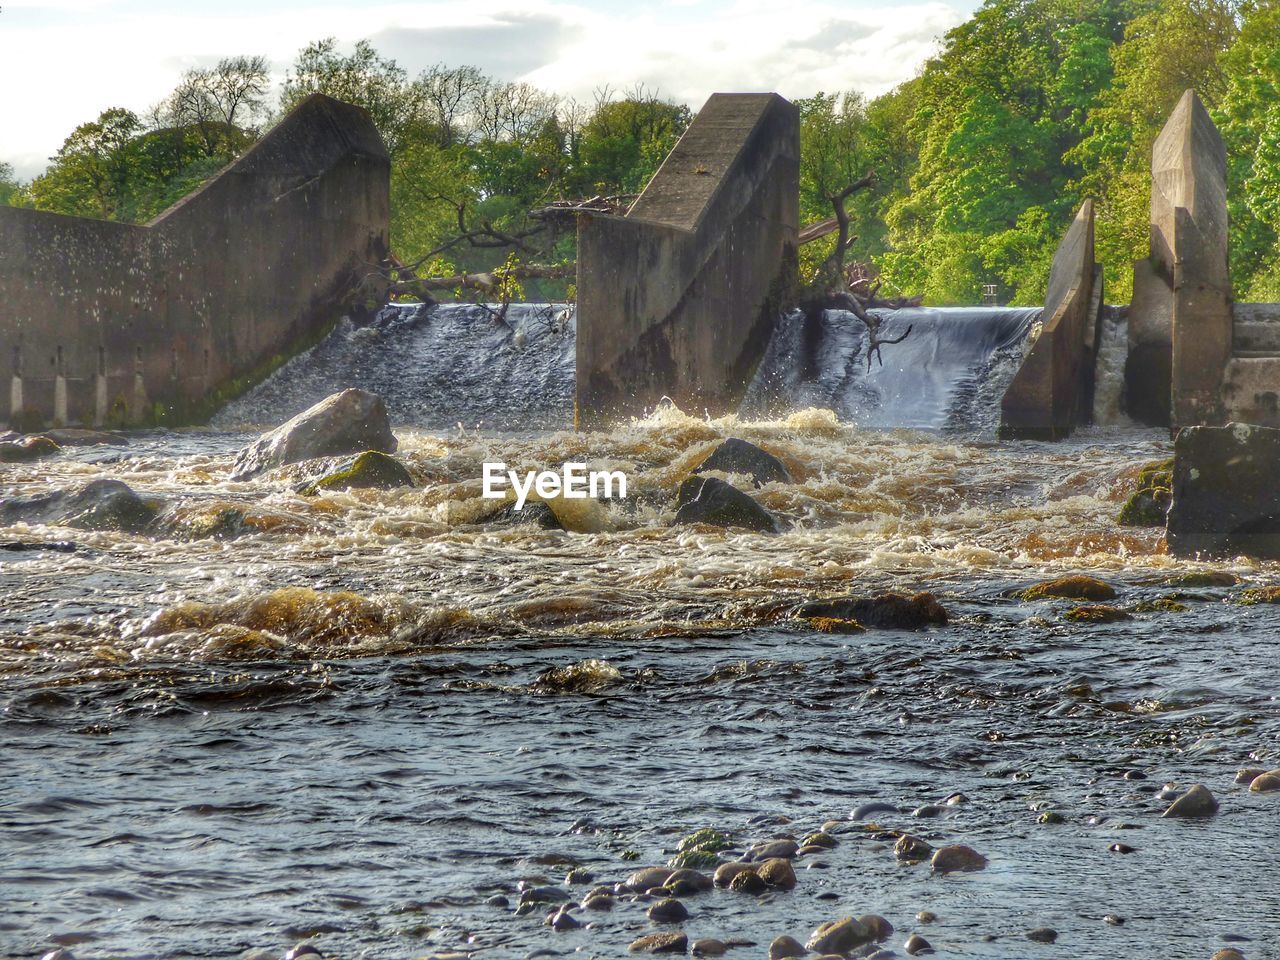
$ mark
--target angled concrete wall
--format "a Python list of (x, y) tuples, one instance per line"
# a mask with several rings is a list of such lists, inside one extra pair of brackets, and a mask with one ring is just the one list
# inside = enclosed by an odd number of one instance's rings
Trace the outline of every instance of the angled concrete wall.
[(318, 94), (303, 102), (241, 158), (200, 189), (143, 227), (13, 208), (0, 208), (0, 403), (0, 422), (27, 428), (64, 424), (199, 422), (224, 398), (284, 356), (316, 338), (343, 313), (358, 282), (386, 256), (389, 209), (389, 160), (378, 133), (363, 110)]
[(1094, 201), (1086, 200), (1060, 243), (1051, 268), (1041, 333), (1030, 349), (1002, 399), (1000, 435), (1005, 438), (1058, 439), (1068, 436), (1077, 425), (1088, 421), (1091, 415), (1102, 290), (1101, 272), (1094, 260)]
[(775, 324), (783, 286), (794, 267), (798, 228), (799, 125), (798, 108), (775, 94), (713, 94), (625, 218), (584, 213), (578, 223), (576, 422), (583, 429), (644, 412), (666, 396), (691, 413), (725, 414), (737, 406), (763, 354)]
[(1131, 412), (1150, 423), (1175, 426), (1224, 423), (1223, 380), (1232, 349), (1233, 321), (1228, 259), (1228, 233), (1225, 144), (1198, 96), (1189, 89), (1178, 103), (1154, 145), (1152, 162), (1151, 253), (1149, 260), (1135, 266), (1135, 292), (1129, 331), (1130, 359), (1126, 366), (1126, 392)]

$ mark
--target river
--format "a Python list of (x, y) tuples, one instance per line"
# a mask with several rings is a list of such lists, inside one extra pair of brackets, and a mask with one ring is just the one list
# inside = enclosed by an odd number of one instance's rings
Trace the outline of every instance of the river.
[[(1170, 456), (1168, 438), (1121, 422), (1082, 430), (1064, 444), (993, 442), (987, 396), (1034, 315), (978, 321), (982, 349), (934, 351), (956, 370), (927, 372), (918, 405), (891, 385), (894, 367), (922, 370), (929, 338), (866, 374), (858, 351), (823, 339), (813, 374), (787, 379), (786, 343), (776, 349), (741, 416), (711, 421), (668, 406), (608, 433), (572, 434), (558, 420), (572, 391), (571, 317), (498, 325), (461, 310), (443, 333), (407, 310), (370, 332), (344, 328), (203, 430), (134, 434), (128, 447), (79, 447), (37, 464), (0, 466), (0, 499), (111, 477), (164, 504), (165, 529), (147, 536), (16, 524), (1, 534), (0, 566), (0, 956), (37, 957), (61, 945), (80, 959), (275, 956), (302, 940), (340, 958), (616, 956), (654, 927), (640, 902), (579, 918), (590, 927), (555, 933), (539, 911), (516, 915), (519, 882), (559, 886), (575, 865), (607, 883), (669, 858), (682, 835), (715, 826), (742, 846), (784, 832), (800, 836), (827, 825), (839, 846), (797, 861), (798, 887), (759, 898), (723, 889), (686, 898), (688, 936), (753, 941), (728, 956), (761, 957), (780, 933), (803, 939), (824, 919), (877, 912), (894, 923), (893, 950), (914, 930), (946, 957), (1206, 957), (1233, 941), (1252, 959), (1277, 955), (1272, 854), (1280, 839), (1275, 797), (1232, 784), (1239, 766), (1280, 767), (1273, 606), (1240, 604), (1244, 589), (1280, 582), (1280, 566), (1243, 560), (1210, 565), (1166, 556), (1159, 529), (1119, 527), (1114, 520), (1142, 465)], [(228, 480), (235, 452), (256, 434), (244, 421), (273, 425), (355, 376), (342, 363), (377, 368), (416, 487), (301, 496), (290, 469), (238, 484)], [(673, 489), (723, 437), (755, 442), (783, 459), (794, 479), (755, 491), (760, 503), (793, 524), (778, 536), (671, 524)], [(568, 531), (483, 522), (482, 462), (537, 468), (572, 459), (628, 473), (626, 501), (553, 504)], [(932, 591), (950, 613), (947, 627), (829, 635), (790, 615), (807, 598)], [(1112, 584), (1131, 619), (1106, 624), (1069, 621), (1070, 601), (1024, 601), (1016, 592), (1035, 581), (1082, 572)], [(991, 861), (981, 873), (941, 876), (895, 862), (891, 829), (976, 848)], [(506, 379), (472, 407), (415, 380), (426, 368), (473, 376), (456, 358), (483, 342)], [(1222, 803), (1218, 817), (1200, 822), (1161, 819), (1165, 783), (1207, 785)], [(871, 828), (850, 813), (868, 800), (891, 804)], [(1027, 941), (1030, 928), (1056, 929), (1055, 945)], [(234, 510), (234, 537), (215, 521)], [(915, 430), (890, 424), (895, 406)]]

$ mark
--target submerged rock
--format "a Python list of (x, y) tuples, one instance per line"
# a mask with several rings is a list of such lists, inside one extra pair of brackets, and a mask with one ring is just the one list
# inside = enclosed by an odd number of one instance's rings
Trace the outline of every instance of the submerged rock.
[(1262, 773), (1250, 781), (1249, 788), (1251, 792), (1258, 793), (1267, 793), (1280, 791), (1280, 768)]
[(304, 487), (301, 492), (305, 495), (311, 495), (328, 490), (366, 489), (385, 490), (415, 485), (412, 477), (404, 466), (395, 458), (375, 450), (366, 450), (355, 457), (338, 465)]
[(987, 858), (970, 847), (965, 845), (953, 845), (940, 848), (933, 854), (931, 861), (932, 870), (937, 873), (964, 872), (973, 872), (985, 869), (988, 863)]
[(789, 860), (779, 858), (767, 860), (757, 868), (758, 875), (770, 886), (780, 890), (789, 891), (795, 889), (797, 882), (796, 874)]
[(807, 955), (808, 951), (799, 941), (789, 935), (783, 935), (774, 939), (770, 945), (768, 955), (769, 960), (793, 960)]
[(865, 925), (851, 917), (845, 917), (840, 919), (825, 922), (815, 930), (805, 945), (809, 950), (821, 954), (844, 954), (873, 941), (873, 933)]
[(117, 480), (96, 479), (72, 491), (57, 491), (0, 501), (0, 527), (20, 522), (31, 524), (60, 525), (89, 530), (110, 530), (128, 533), (142, 533), (157, 516), (157, 508), (141, 499), (129, 486)]
[(753, 444), (738, 438), (729, 438), (720, 444), (693, 472), (698, 473), (714, 471), (730, 474), (750, 475), (756, 488), (771, 482), (792, 483), (792, 478), (788, 470), (781, 460)]
[(1119, 608), (1104, 604), (1079, 605), (1070, 610), (1064, 615), (1064, 619), (1073, 622), (1103, 624), (1125, 621), (1133, 619), (1131, 614)]
[(392, 453), (397, 449), (397, 441), (391, 431), (385, 405), (376, 395), (354, 388), (333, 394), (247, 446), (237, 456), (231, 475), (232, 481), (248, 479), (270, 468), (311, 459), (360, 453), (367, 450)]
[(904, 943), (904, 951), (913, 956), (925, 953), (932, 953), (933, 949), (929, 941), (919, 934), (911, 934)]
[(42, 435), (48, 437), (61, 447), (78, 446), (93, 446), (108, 445), (121, 446), (130, 444), (128, 438), (118, 433), (76, 428), (55, 428), (50, 430), (42, 431)]
[(773, 533), (779, 530), (779, 522), (751, 497), (722, 480), (709, 478), (691, 478), (682, 485), (679, 495), (679, 505), (673, 524), (700, 523), (723, 527), (740, 527), (756, 531)]
[(56, 455), (61, 452), (61, 448), (54, 440), (42, 435), (33, 435), (14, 440), (0, 442), (0, 463), (19, 463), (30, 462)]
[(1162, 817), (1171, 818), (1200, 819), (1212, 817), (1218, 812), (1219, 806), (1217, 801), (1205, 786), (1197, 784), (1175, 800), (1165, 812)]
[(676, 899), (668, 898), (652, 905), (648, 911), (648, 917), (652, 922), (662, 924), (679, 923), (689, 918), (689, 912), (682, 902)]
[(869, 598), (835, 598), (805, 602), (797, 609), (796, 616), (806, 619), (823, 619), (852, 620), (863, 626), (891, 629), (917, 629), (934, 625), (947, 625), (948, 613), (931, 593), (922, 592), (911, 596), (894, 593), (885, 593)]
[(554, 530), (563, 530), (564, 526), (552, 508), (542, 501), (527, 501), (521, 509), (517, 510), (513, 500), (500, 507), (497, 511), (482, 518), (477, 522), (499, 527), (512, 527), (524, 524), (533, 524), (543, 529)]
[(934, 849), (930, 844), (919, 838), (909, 834), (901, 834), (894, 846), (894, 853), (897, 860), (906, 863), (917, 863), (928, 859), (934, 855)]
[(686, 953), (688, 946), (688, 939), (685, 933), (658, 933), (640, 937), (630, 943), (628, 950), (632, 952), (667, 953)]
[(1075, 575), (1037, 583), (1021, 591), (1019, 595), (1024, 601), (1035, 601), (1049, 599), (1063, 599), (1101, 601), (1114, 599), (1118, 594), (1111, 585), (1090, 576)]

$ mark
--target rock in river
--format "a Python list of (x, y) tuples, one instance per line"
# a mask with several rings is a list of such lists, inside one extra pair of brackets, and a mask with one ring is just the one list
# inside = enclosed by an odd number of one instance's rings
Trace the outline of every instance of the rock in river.
[(685, 953), (688, 947), (687, 935), (683, 933), (658, 933), (640, 937), (633, 941), (627, 949), (631, 952), (666, 953)]
[(738, 438), (729, 438), (720, 444), (693, 472), (698, 473), (714, 471), (732, 474), (750, 475), (756, 488), (771, 482), (791, 483), (793, 479), (782, 461), (755, 445)]
[(1200, 819), (1212, 817), (1218, 812), (1219, 805), (1217, 801), (1205, 786), (1197, 784), (1175, 800), (1162, 816), (1169, 818)]
[(391, 431), (385, 406), (379, 397), (369, 392), (352, 388), (333, 394), (247, 446), (237, 456), (231, 475), (232, 481), (248, 479), (270, 468), (311, 459), (359, 453), (368, 450), (392, 454), (397, 448), (397, 441)]
[(33, 524), (60, 525), (89, 530), (111, 530), (129, 533), (140, 533), (156, 518), (157, 510), (155, 506), (144, 501), (127, 485), (119, 481), (107, 479), (96, 479), (72, 491), (59, 490), (35, 495), (0, 500), (0, 526), (8, 526), (18, 522)]
[(938, 849), (934, 854), (931, 861), (932, 869), (937, 873), (964, 872), (970, 872), (982, 870), (987, 866), (987, 858), (968, 846), (964, 845), (953, 845)]
[(33, 435), (10, 441), (0, 442), (0, 463), (17, 463), (30, 462), (61, 453), (61, 447), (48, 437), (41, 435)]
[(1020, 596), (1022, 600), (1031, 601), (1050, 599), (1069, 599), (1083, 601), (1102, 601), (1114, 599), (1117, 595), (1115, 589), (1107, 583), (1089, 576), (1077, 575), (1037, 583), (1021, 591)]
[(676, 899), (665, 899), (651, 906), (647, 915), (652, 922), (662, 924), (679, 923), (689, 918), (689, 912), (682, 902)]
[(406, 468), (396, 459), (384, 453), (374, 450), (366, 450), (354, 458), (338, 464), (302, 489), (303, 495), (313, 495), (326, 490), (371, 489), (385, 490), (414, 485), (413, 479)]
[(1250, 791), (1257, 793), (1266, 793), (1280, 791), (1280, 769), (1262, 773), (1250, 781)]
[(822, 923), (814, 932), (806, 944), (807, 949), (820, 954), (844, 954), (873, 941), (873, 933), (864, 925), (850, 916)]
[(854, 620), (865, 626), (888, 629), (906, 629), (913, 630), (933, 625), (946, 625), (948, 619), (947, 612), (932, 594), (922, 591), (911, 596), (895, 593), (886, 593), (867, 598), (833, 598), (809, 601), (801, 605), (796, 611), (797, 616), (803, 618), (834, 618)]
[(805, 956), (808, 952), (802, 944), (791, 936), (783, 935), (778, 937), (770, 944), (768, 956), (769, 960), (791, 960)]
[(723, 527), (741, 527), (752, 530), (773, 533), (778, 531), (779, 525), (774, 517), (749, 496), (726, 482), (713, 477), (703, 478), (691, 478), (682, 485), (678, 500), (679, 504), (674, 523), (702, 523)]

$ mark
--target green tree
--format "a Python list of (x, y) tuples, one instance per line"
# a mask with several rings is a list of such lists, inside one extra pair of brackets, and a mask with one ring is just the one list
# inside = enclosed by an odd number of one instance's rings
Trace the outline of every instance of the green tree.
[(411, 80), (406, 70), (393, 59), (382, 57), (367, 40), (358, 41), (349, 55), (338, 52), (336, 38), (330, 37), (309, 44), (301, 50), (286, 77), (280, 100), (281, 112), (287, 112), (308, 95), (318, 92), (366, 108), (393, 158), (415, 136), (431, 135), (432, 121), (428, 83), (422, 77)]
[(1228, 147), (1229, 167), (1228, 199), (1231, 229), (1231, 261), (1234, 290), (1239, 300), (1280, 301), (1280, 41), (1280, 4), (1273, 0), (1252, 0), (1241, 8), (1241, 30), (1234, 44), (1222, 58), (1226, 86), (1217, 118)]
[(0, 160), (0, 206), (9, 205), (14, 197), (19, 193), (20, 185), (16, 179), (12, 165)]
[(142, 128), (142, 123), (134, 112), (121, 108), (112, 108), (105, 111), (95, 120), (77, 127), (59, 149), (47, 171), (33, 180), (25, 192), (26, 198), (34, 208), (112, 220), (125, 201), (134, 158), (133, 140)]
[(610, 99), (606, 90), (599, 95), (594, 109), (577, 134), (565, 141), (575, 163), (570, 191), (582, 195), (620, 195), (640, 192), (691, 122), (692, 114), (687, 106), (662, 99), (654, 93), (637, 88), (621, 99)]
[(1178, 100), (1187, 89), (1195, 89), (1210, 107), (1220, 102), (1226, 90), (1226, 79), (1219, 59), (1236, 36), (1237, 26), (1232, 0), (1165, 0), (1133, 19), (1126, 28), (1123, 41), (1112, 50), (1113, 80), (1086, 118), (1087, 135), (1066, 157), (1079, 172), (1073, 184), (1074, 191), (1098, 198), (1097, 243), (1099, 260), (1106, 265), (1108, 289), (1113, 297), (1126, 298), (1131, 291), (1131, 263), (1148, 256), (1149, 228), (1150, 165), (1152, 145)]

